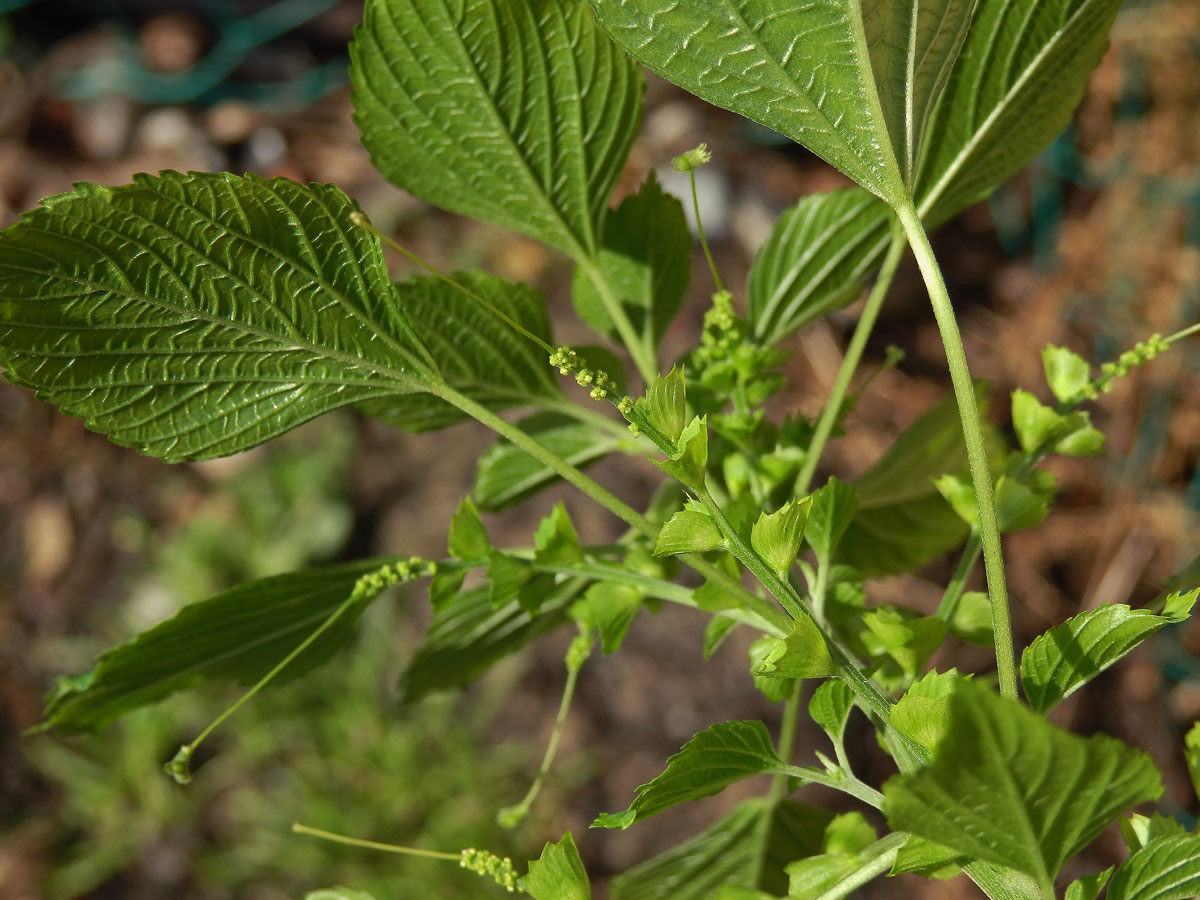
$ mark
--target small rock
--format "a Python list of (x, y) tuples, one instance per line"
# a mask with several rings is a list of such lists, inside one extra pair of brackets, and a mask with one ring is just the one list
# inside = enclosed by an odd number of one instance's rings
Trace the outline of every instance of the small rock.
[(230, 99), (219, 102), (209, 110), (206, 121), (208, 132), (213, 141), (221, 145), (237, 144), (247, 140), (259, 123), (259, 116), (249, 105), (239, 100)]
[(26, 573), (33, 581), (50, 582), (64, 571), (70, 562), (74, 546), (74, 530), (68, 512), (62, 502), (48, 499), (40, 499), (33, 502), (26, 511), (24, 522), (25, 564)]

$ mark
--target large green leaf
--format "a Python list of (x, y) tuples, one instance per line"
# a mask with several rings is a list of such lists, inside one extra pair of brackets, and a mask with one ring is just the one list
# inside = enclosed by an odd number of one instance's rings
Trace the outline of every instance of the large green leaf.
[(245, 450), (330, 409), (367, 399), (419, 391), (433, 378), (428, 357), (397, 300), (376, 238), (349, 222), (355, 207), (338, 188), (232, 175), (164, 172), (159, 176), (137, 175), (132, 185), (114, 188), (85, 184), (51, 198), (0, 235), (0, 357), (10, 381), (30, 388), (118, 443), (170, 460), (209, 458)]
[[(643, 335), (647, 346), (656, 347), (680, 309), (691, 277), (691, 236), (680, 200), (662, 190), (653, 172), (638, 192), (625, 198), (605, 219), (602, 248), (597, 259), (598, 266), (627, 313), (635, 331)], [(592, 280), (583, 269), (576, 269), (572, 287), (573, 301), (581, 319), (598, 332), (617, 337), (616, 328)]]
[[(45, 726), (64, 733), (93, 730), (108, 724), (131, 709), (159, 700), (201, 679), (232, 680), (243, 683), (254, 683), (289, 654), (348, 598), (360, 578), (380, 568), (388, 560), (368, 559), (345, 565), (286, 574), (244, 584), (182, 608), (175, 616), (99, 656), (95, 668), (86, 675), (62, 678), (46, 702)], [(359, 616), (374, 594), (367, 595), (280, 673), (279, 681), (297, 677), (325, 661), (350, 635)]]
[(792, 138), (831, 163), (874, 194), (898, 203), (906, 192), (883, 123), (857, 3), (843, 2), (783, 4), (754, 0), (724, 0), (718, 4), (701, 0), (591, 0), (599, 21), (618, 44), (649, 69), (711, 103), (731, 110)]
[(965, 681), (958, 684), (950, 701), (949, 723), (929, 766), (914, 774), (896, 777), (884, 784), (889, 825), (936, 842), (971, 857), (1016, 869), (1033, 877), (1043, 888), (1052, 884), (1063, 863), (1096, 837), (1122, 810), (1134, 804), (1155, 799), (1162, 793), (1161, 778), (1148, 756), (1102, 734), (1085, 739), (1057, 728), (1017, 701), (1001, 698), (985, 687)]
[(693, 736), (678, 753), (669, 758), (664, 772), (649, 782), (638, 787), (636, 798), (623, 813), (601, 814), (592, 827), (626, 828), (677, 804), (713, 795), (739, 780), (758, 774), (780, 772), (787, 770), (774, 751), (767, 728), (759, 721), (719, 723)]
[(747, 280), (748, 318), (755, 338), (764, 343), (774, 343), (809, 322), (858, 298), (864, 281), (879, 264), (887, 247), (889, 214), (887, 204), (861, 188), (855, 187), (808, 195), (780, 216), (767, 240), (757, 252)]
[[(556, 481), (559, 476), (526, 452), (505, 439), (499, 439), (480, 457), (472, 494), (481, 509), (494, 511), (508, 507)], [(581, 468), (620, 448), (625, 439), (600, 432), (593, 426), (565, 414), (546, 412), (519, 421), (515, 424), (549, 450), (572, 465)]]
[(573, 579), (556, 586), (541, 599), (542, 603), (536, 612), (528, 611), (515, 599), (496, 609), (491, 602), (490, 585), (484, 584), (462, 592), (436, 610), (424, 640), (402, 675), (401, 686), (404, 703), (414, 702), (435, 691), (461, 687), (476, 679), (497, 661), (519, 650), (532, 640), (567, 621), (566, 609), (586, 585), (579, 579)]
[(978, 6), (972, 26), (930, 124), (926, 142), (927, 150), (918, 178), (917, 197), (922, 215), (936, 223), (981, 199), (1030, 162), (1066, 126), (1107, 43), (1107, 35), (1123, 0), (983, 0)]
[(369, 0), (351, 49), (354, 116), (375, 166), (393, 183), (438, 206), (517, 230), (577, 257), (591, 257), (599, 247), (603, 214), (640, 122), (643, 86), (638, 68), (599, 32), (586, 7), (574, 0)]
[[(459, 392), (494, 410), (535, 403), (538, 399), (554, 402), (564, 399), (555, 371), (548, 365), (547, 354), (464, 291), (470, 291), (547, 343), (553, 343), (543, 295), (527, 285), (512, 283), (481, 272), (463, 272), (453, 277), (465, 290), (433, 277), (416, 278), (396, 284), (397, 300), (411, 318), (444, 380)], [(369, 401), (359, 408), (409, 432), (432, 430), (466, 418), (464, 413), (442, 400), (426, 393)]]
[(1084, 685), (1167, 625), (1184, 620), (1200, 592), (1199, 588), (1187, 595), (1173, 594), (1162, 616), (1145, 609), (1133, 609), (1124, 605), (1107, 605), (1078, 614), (1036, 638), (1022, 654), (1021, 665), (1022, 686), (1029, 705), (1037, 712), (1048, 712), (1062, 700)]
[[(951, 550), (967, 536), (968, 528), (934, 486), (934, 478), (966, 468), (966, 456), (954, 397), (949, 394), (913, 423), (896, 440), (879, 462), (853, 483), (858, 492), (858, 509), (840, 545), (838, 561), (853, 566), (868, 575), (885, 575), (913, 571), (938, 554)], [(982, 383), (976, 389), (977, 400), (985, 409), (987, 400)]]
[(859, 0), (865, 34), (880, 102), (894, 154), (905, 182), (911, 189), (920, 158), (927, 123), (967, 34), (976, 0)]
[(1200, 835), (1183, 834), (1157, 838), (1134, 853), (1118, 867), (1114, 874), (1107, 894), (1108, 900), (1190, 900), (1200, 894)]

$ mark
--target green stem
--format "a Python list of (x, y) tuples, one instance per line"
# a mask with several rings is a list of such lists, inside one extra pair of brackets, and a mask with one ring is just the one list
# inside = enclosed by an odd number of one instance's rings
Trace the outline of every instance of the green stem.
[(973, 530), (965, 545), (958, 565), (944, 593), (936, 613), (937, 618), (949, 623), (953, 618), (964, 590), (966, 582), (973, 570), (981, 549), (981, 542), (977, 531)]
[(888, 835), (861, 851), (859, 858), (867, 861), (857, 870), (818, 896), (815, 900), (841, 900), (849, 895), (855, 890), (891, 869), (899, 850), (908, 838), (906, 833), (897, 832)]
[(405, 855), (458, 862), (462, 860), (462, 854), (437, 851), (365, 840), (318, 829), (298, 823), (293, 823), (291, 830), (295, 833), (316, 837), (331, 842), (362, 848)]
[[(756, 884), (760, 882), (767, 855), (775, 812), (787, 789), (788, 775), (782, 771), (774, 774), (765, 798), (757, 835), (758, 845), (754, 873), (750, 883)], [(785, 703), (776, 751), (778, 758), (787, 765), (793, 754), (804, 680), (796, 679), (793, 688)]]
[(902, 229), (894, 228), (891, 241), (879, 275), (869, 294), (837, 375), (832, 390), (819, 418), (807, 451), (803, 467), (797, 479), (795, 492), (799, 496), (807, 493), (826, 445), (839, 418), (846, 395), (897, 269), (907, 245)]
[(788, 776), (797, 778), (806, 783), (819, 784), (847, 794), (878, 810), (883, 810), (885, 799), (883, 794), (850, 773), (837, 774), (813, 767), (792, 767), (788, 768)]
[(658, 365), (653, 349), (638, 337), (626, 312), (594, 258), (578, 257), (575, 262), (585, 272), (595, 288), (603, 306), (645, 383), (649, 384), (658, 376)]
[(1017, 698), (1016, 667), (1001, 544), (996, 513), (993, 486), (975, 392), (954, 310), (935, 256), (915, 207), (910, 202), (896, 209), (926, 284), (944, 347), (961, 420), (969, 467), (977, 500), (980, 534), (986, 571), (996, 647), (997, 668), (1001, 695), (1012, 698)]
[(714, 259), (707, 241), (702, 222), (698, 200), (698, 195), (694, 169), (689, 169), (689, 173), (692, 203), (699, 241), (713, 277), (717, 291), (722, 293), (725, 289)]

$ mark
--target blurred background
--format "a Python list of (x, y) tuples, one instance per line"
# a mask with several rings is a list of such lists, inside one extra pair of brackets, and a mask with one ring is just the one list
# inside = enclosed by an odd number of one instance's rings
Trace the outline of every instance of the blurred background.
[[(442, 555), (449, 513), (470, 486), (473, 460), (491, 440), (483, 429), (462, 424), (446, 435), (406, 436), (349, 412), (329, 416), (253, 452), (218, 462), (169, 466), (116, 447), (18, 389), (0, 386), (0, 899), (286, 899), (334, 882), (360, 887), (383, 899), (503, 896), (451, 865), (374, 855), (290, 835), (292, 820), (368, 838), (453, 850), (477, 844), (524, 859), (571, 827), (598, 882), (704, 826), (746, 794), (737, 790), (663, 814), (654, 826), (613, 834), (586, 831), (597, 811), (620, 809), (691, 733), (723, 719), (779, 715), (751, 684), (743, 636), (702, 664), (702, 621), (674, 609), (638, 622), (620, 654), (587, 664), (555, 772), (531, 819), (513, 834), (492, 825), (495, 809), (519, 799), (535, 770), (561, 691), (566, 635), (550, 636), (467, 692), (400, 708), (395, 683), (427, 620), (420, 591), (375, 604), (359, 641), (305, 681), (259, 697), (216, 736), (190, 787), (175, 786), (160, 765), (235, 695), (204, 689), (140, 711), (91, 739), (23, 738), (55, 676), (86, 671), (96, 654), (201, 597), (248, 578), (379, 552)], [(407, 245), (446, 270), (476, 266), (544, 288), (562, 341), (585, 337), (570, 311), (568, 263), (527, 239), (432, 209), (384, 182), (371, 167), (350, 118), (345, 47), (362, 9), (354, 0), (0, 0), (0, 225), (77, 180), (122, 184), (139, 170), (235, 170), (339, 184)], [(1153, 332), (1168, 333), (1200, 319), (1200, 6), (1193, 0), (1128, 0), (1075, 124), (1029, 171), (936, 235), (975, 373), (991, 381), (991, 421), (1007, 428), (1007, 395), (1016, 385), (1041, 392), (1040, 348), (1053, 341), (1100, 362)], [(1120, 383), (1092, 412), (1109, 441), (1105, 457), (1050, 462), (1062, 492), (1047, 524), (1006, 539), (1019, 642), (1079, 611), (1105, 602), (1147, 603), (1195, 555), (1200, 486), (1200, 353), (1194, 338)], [(705, 223), (725, 279), (737, 289), (776, 215), (804, 194), (840, 185), (841, 177), (798, 148), (651, 78), (644, 127), (620, 187), (630, 191), (654, 168), (674, 191), (687, 183), (667, 170), (672, 156), (706, 140), (715, 162), (697, 173)], [(1200, 625), (1172, 629), (1060, 707), (1056, 719), (1085, 732), (1106, 730), (1147, 749), (1167, 775), (1166, 811), (1194, 822), (1196, 806), (1179, 753), (1183, 731), (1200, 716)], [(830, 450), (828, 471), (848, 478), (868, 468), (900, 430), (949, 390), (942, 351), (915, 268), (907, 264), (896, 281), (863, 368), (872, 369), (895, 343), (908, 358), (873, 382)], [(858, 308), (851, 307), (789, 338), (788, 382), (776, 410), (817, 413), (830, 388)], [(609, 540), (614, 523), (562, 489), (488, 521), (500, 544), (523, 544), (555, 499), (566, 499), (585, 539)], [(933, 609), (954, 561), (936, 561), (920, 574), (878, 582), (870, 599)], [(697, 260), (691, 301), (666, 339), (665, 360), (695, 342), (710, 285)], [(656, 477), (636, 459), (603, 464), (597, 476), (625, 498), (643, 498)], [(950, 898), (977, 896), (962, 880), (933, 884), (905, 878), (874, 887), (863, 896)], [(1091, 851), (1095, 869), (1115, 858), (1121, 839), (1108, 832)], [(855, 737), (869, 777), (886, 777), (861, 726)], [(984, 662), (964, 649), (935, 660), (969, 670)], [(807, 733), (799, 750), (823, 745)]]

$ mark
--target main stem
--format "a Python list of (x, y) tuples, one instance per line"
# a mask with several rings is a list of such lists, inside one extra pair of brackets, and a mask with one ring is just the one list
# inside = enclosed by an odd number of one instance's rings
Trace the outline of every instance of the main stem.
[(1017, 698), (1016, 667), (1001, 544), (996, 513), (993, 486), (986, 453), (983, 431), (972, 379), (952, 304), (934, 253), (915, 206), (910, 201), (896, 210), (926, 284), (943, 344), (959, 411), (970, 471), (978, 509), (980, 539), (982, 543), (992, 617), (1000, 691), (1003, 697)]
[(879, 275), (869, 294), (837, 375), (828, 400), (821, 414), (806, 453), (804, 464), (796, 483), (796, 495), (807, 493), (826, 445), (838, 420), (846, 395), (907, 244), (902, 230), (895, 229)]

